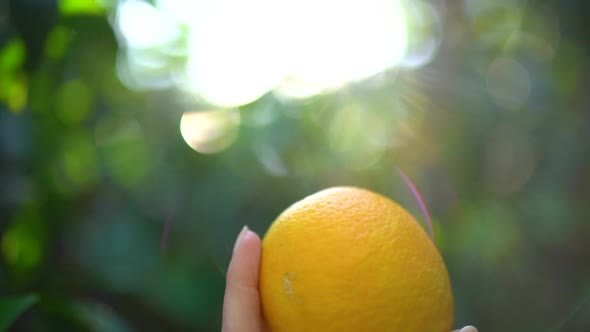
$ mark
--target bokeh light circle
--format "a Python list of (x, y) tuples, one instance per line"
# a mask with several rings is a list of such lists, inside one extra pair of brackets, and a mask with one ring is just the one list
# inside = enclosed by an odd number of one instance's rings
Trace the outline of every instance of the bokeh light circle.
[(185, 112), (182, 116), (180, 122), (180, 131), (183, 138), (188, 145), (196, 151), (207, 154), (217, 153), (226, 149), (234, 142), (238, 135), (240, 122), (240, 112), (234, 109), (227, 109), (225, 110), (201, 111), (194, 112), (194, 111)]

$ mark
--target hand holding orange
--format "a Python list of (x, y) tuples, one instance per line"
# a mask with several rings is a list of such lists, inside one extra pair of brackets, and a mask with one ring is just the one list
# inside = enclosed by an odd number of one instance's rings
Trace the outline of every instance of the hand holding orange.
[[(401, 207), (387, 198), (366, 190), (348, 187), (326, 189), (297, 202), (280, 215), (267, 232), (262, 245), (258, 236), (245, 227), (238, 237), (228, 271), (222, 327), (222, 332), (278, 332), (313, 331), (324, 332), (336, 331), (449, 332), (453, 321), (453, 302), (447, 270), (435, 246), (417, 222)], [(460, 332), (478, 332), (473, 326), (464, 327)]]

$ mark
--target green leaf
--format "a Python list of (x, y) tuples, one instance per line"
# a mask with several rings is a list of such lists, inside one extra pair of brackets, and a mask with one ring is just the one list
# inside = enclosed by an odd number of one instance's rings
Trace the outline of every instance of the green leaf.
[(52, 59), (61, 59), (67, 52), (73, 38), (73, 32), (67, 28), (63, 26), (56, 26), (49, 34), (45, 46), (45, 51), (48, 57)]
[(23, 313), (27, 310), (34, 304), (38, 301), (38, 296), (34, 294), (28, 294), (28, 295), (9, 297), (0, 298), (0, 331), (4, 331)]
[(82, 301), (75, 303), (78, 312), (88, 326), (91, 331), (102, 332), (131, 332), (132, 330), (130, 326), (110, 308), (102, 304), (86, 301)]
[(101, 15), (105, 13), (106, 6), (105, 1), (97, 0), (59, 0), (59, 10), (61, 14), (65, 16), (72, 15), (78, 15), (82, 14), (91, 15)]
[(11, 72), (19, 68), (23, 63), (26, 56), (26, 51), (23, 40), (18, 39), (14, 39), (5, 46), (0, 51), (0, 72), (6, 73)]

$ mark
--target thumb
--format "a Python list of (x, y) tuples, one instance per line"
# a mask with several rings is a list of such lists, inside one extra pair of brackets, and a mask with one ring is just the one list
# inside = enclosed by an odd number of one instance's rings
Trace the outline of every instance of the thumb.
[(245, 226), (239, 235), (236, 241), (232, 258), (228, 270), (226, 280), (226, 288), (224, 300), (222, 328), (222, 332), (261, 332), (262, 330), (260, 303), (258, 288), (258, 278), (261, 250), (261, 242), (259, 237)]

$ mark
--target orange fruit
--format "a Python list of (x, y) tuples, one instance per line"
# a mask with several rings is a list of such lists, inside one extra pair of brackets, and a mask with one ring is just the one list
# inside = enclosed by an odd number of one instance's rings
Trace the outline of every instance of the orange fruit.
[(350, 187), (337, 187), (321, 191), (294, 204), (281, 214), (270, 227), (263, 240), (259, 290), (266, 329), (271, 332), (450, 332), (453, 321), (453, 299), (447, 270), (439, 253), (428, 235), (410, 214), (396, 203), (381, 195), (362, 189)]

